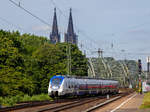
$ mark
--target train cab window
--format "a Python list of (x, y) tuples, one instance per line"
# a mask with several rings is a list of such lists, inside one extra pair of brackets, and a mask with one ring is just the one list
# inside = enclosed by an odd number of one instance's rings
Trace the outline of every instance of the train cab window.
[(53, 79), (51, 84), (54, 86), (60, 86), (60, 85), (62, 81), (62, 79), (60, 78), (55, 78)]

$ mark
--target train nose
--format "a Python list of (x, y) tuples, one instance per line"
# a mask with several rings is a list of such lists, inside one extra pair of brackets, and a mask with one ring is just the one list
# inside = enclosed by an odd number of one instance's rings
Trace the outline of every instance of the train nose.
[(55, 97), (58, 97), (58, 91), (55, 91), (54, 94)]
[(58, 97), (58, 91), (52, 91), (52, 96), (54, 97)]

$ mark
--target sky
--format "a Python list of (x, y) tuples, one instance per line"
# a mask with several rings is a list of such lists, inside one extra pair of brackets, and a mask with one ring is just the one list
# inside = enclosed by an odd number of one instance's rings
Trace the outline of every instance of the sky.
[(149, 3), (150, 5), (150, 0), (12, 0), (19, 4), (26, 9), (42, 19), (50, 25), (44, 24), (15, 5), (8, 0), (1, 0), (0, 7), (0, 29), (8, 30), (12, 31), (14, 30), (18, 30), (22, 33), (29, 33), (41, 36), (44, 36), (48, 38), (50, 33), (53, 19), (54, 7), (58, 8), (57, 9), (57, 16), (59, 28), (59, 32), (61, 33), (62, 41), (64, 40), (64, 33), (66, 32), (68, 23), (69, 13), (69, 8), (72, 8), (73, 19), (75, 32), (78, 35), (79, 45), (78, 45), (83, 52), (85, 49), (88, 56), (97, 56), (96, 52), (100, 47), (104, 52), (104, 56), (112, 56), (118, 59), (132, 59), (136, 60), (141, 59), (145, 69), (146, 67), (146, 57), (150, 55), (150, 14), (150, 10)]

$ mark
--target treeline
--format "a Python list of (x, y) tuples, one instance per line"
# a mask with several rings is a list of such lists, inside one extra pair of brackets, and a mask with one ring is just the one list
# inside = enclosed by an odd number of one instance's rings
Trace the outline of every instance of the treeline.
[[(26, 94), (31, 95), (45, 93), (47, 93), (48, 86), (50, 78), (54, 75), (59, 74), (66, 75), (67, 73), (67, 50), (68, 44), (64, 43), (60, 43), (55, 45), (50, 43), (50, 41), (46, 38), (28, 34), (23, 34), (21, 35), (18, 31), (16, 32), (12, 32), (0, 30), (0, 96), (9, 96), (22, 95)], [(71, 45), (71, 62), (72, 74), (70, 75), (78, 75), (83, 76), (87, 75), (87, 60), (86, 58), (78, 48), (76, 45)]]

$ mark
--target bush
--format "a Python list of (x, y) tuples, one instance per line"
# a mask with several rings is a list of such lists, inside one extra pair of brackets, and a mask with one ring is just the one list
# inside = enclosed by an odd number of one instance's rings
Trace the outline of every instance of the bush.
[(12, 97), (12, 100), (15, 102), (13, 103), (17, 103), (21, 101), (22, 101), (23, 97), (21, 95), (17, 95), (17, 96)]
[(0, 105), (2, 105), (3, 99), (4, 98), (0, 97)]
[(149, 92), (145, 94), (144, 97), (143, 103), (140, 108), (142, 109), (149, 108), (150, 108), (150, 92)]
[(149, 102), (147, 101), (143, 103), (141, 107), (143, 109), (150, 108), (150, 100)]
[(40, 94), (42, 95), (38, 95), (32, 96), (31, 100), (34, 101), (38, 101), (49, 100), (53, 100), (46, 94)]
[(0, 105), (9, 106), (7, 107), (12, 106), (13, 106), (18, 103), (20, 102), (31, 101), (41, 101), (48, 100), (52, 100), (52, 98), (51, 98), (46, 94), (43, 94), (39, 95), (33, 95), (35, 96), (23, 95), (25, 96), (19, 95), (10, 97), (6, 97), (4, 98), (0, 97)]
[(37, 96), (40, 101), (45, 100), (52, 100), (52, 98), (51, 98), (46, 94), (40, 94), (42, 95), (37, 95)]
[(3, 99), (3, 103), (1, 103), (5, 106), (9, 106), (7, 107), (12, 106), (16, 104), (14, 98), (12, 97), (13, 98), (7, 97)]
[(23, 103), (25, 101), (31, 101), (31, 97), (28, 95), (24, 95), (22, 99)]

